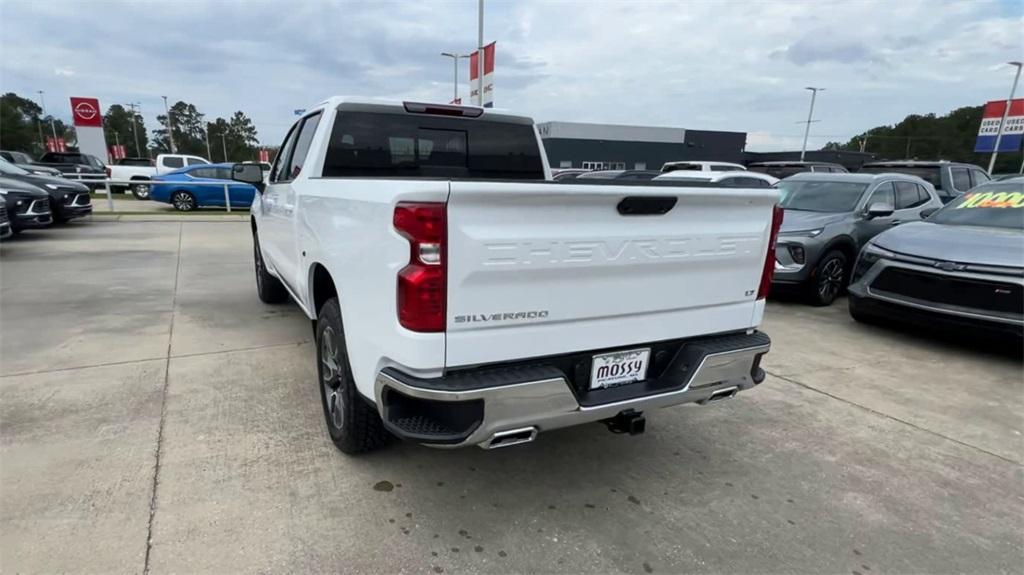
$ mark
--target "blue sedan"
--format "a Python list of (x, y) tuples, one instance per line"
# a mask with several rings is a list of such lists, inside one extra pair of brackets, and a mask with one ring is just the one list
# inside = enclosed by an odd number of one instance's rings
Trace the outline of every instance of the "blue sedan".
[(192, 165), (169, 173), (154, 177), (150, 193), (150, 200), (172, 204), (176, 210), (187, 212), (206, 206), (225, 206), (225, 195), (224, 184), (228, 185), (228, 194), (232, 208), (250, 208), (257, 189), (253, 186), (231, 180), (232, 163)]

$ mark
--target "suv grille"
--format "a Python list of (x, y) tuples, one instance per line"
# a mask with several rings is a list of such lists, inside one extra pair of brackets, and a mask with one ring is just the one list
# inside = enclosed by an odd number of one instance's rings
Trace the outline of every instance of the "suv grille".
[(4, 223), (9, 221), (9, 220), (5, 204), (4, 202), (0, 201), (0, 223)]
[(1013, 284), (953, 277), (896, 268), (887, 268), (871, 283), (871, 289), (926, 302), (951, 305), (991, 312), (1019, 315), (1024, 314), (1024, 290), (1018, 285)]

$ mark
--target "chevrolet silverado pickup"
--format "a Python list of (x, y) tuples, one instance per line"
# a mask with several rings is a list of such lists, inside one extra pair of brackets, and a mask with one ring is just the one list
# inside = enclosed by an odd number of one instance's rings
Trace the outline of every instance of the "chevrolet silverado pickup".
[(329, 435), (341, 452), (356, 453), (375, 448), (392, 436), (431, 446), (495, 448), (530, 442), (542, 431), (601, 420), (614, 432), (640, 433), (645, 428), (644, 410), (686, 403), (707, 404), (746, 391), (765, 380), (760, 361), (771, 342), (759, 329), (774, 267), (773, 243), (782, 219), (777, 189), (719, 189), (700, 184), (635, 182), (555, 183), (532, 119), (474, 107), (332, 98), (310, 109), (288, 132), (266, 182), (258, 165), (235, 164), (232, 178), (258, 187), (251, 210), (257, 292), (262, 301), (276, 304), (292, 298), (313, 323), (321, 403)]

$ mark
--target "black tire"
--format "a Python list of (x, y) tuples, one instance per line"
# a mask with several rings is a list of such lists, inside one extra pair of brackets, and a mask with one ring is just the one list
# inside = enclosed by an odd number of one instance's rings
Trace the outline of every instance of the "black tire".
[(277, 304), (286, 302), (290, 296), (279, 279), (270, 274), (265, 265), (259, 245), (258, 236), (254, 233), (253, 237), (254, 247), (254, 259), (255, 271), (258, 295), (262, 302), (270, 304)]
[(318, 378), (325, 420), (331, 440), (338, 449), (347, 454), (357, 454), (373, 450), (385, 444), (390, 436), (375, 408), (361, 397), (354, 384), (348, 359), (339, 305), (336, 298), (332, 298), (322, 305), (317, 322), (316, 335)]
[(150, 185), (147, 183), (137, 183), (131, 185), (129, 189), (133, 196), (138, 200), (149, 200)]
[(818, 262), (807, 285), (807, 299), (810, 304), (816, 306), (830, 306), (845, 287), (848, 273), (848, 264), (846, 256), (838, 250), (834, 250), (825, 254)]
[(177, 190), (171, 193), (170, 200), (176, 210), (184, 212), (189, 212), (194, 210), (198, 207), (194, 196), (189, 192), (182, 190)]

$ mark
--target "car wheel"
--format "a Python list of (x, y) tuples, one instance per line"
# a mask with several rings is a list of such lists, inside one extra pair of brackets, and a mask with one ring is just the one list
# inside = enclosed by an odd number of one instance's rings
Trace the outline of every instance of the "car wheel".
[(830, 306), (844, 288), (847, 269), (847, 260), (845, 255), (838, 251), (830, 251), (821, 258), (815, 268), (808, 286), (808, 295), (809, 303), (816, 306)]
[(184, 191), (174, 191), (171, 196), (171, 202), (175, 209), (185, 212), (192, 211), (197, 207), (195, 198), (191, 193)]
[(254, 233), (253, 237), (254, 247), (254, 253), (255, 271), (258, 295), (262, 302), (270, 304), (277, 304), (287, 301), (289, 295), (280, 280), (269, 273), (265, 265), (259, 245), (258, 236)]
[(150, 186), (146, 184), (131, 184), (130, 190), (134, 197), (139, 200), (145, 200), (149, 199)]
[(386, 430), (376, 409), (361, 397), (354, 384), (348, 359), (339, 305), (336, 298), (331, 298), (322, 306), (317, 321), (316, 338), (319, 384), (325, 421), (332, 441), (339, 450), (347, 454), (357, 454), (375, 449), (386, 443), (390, 435)]

